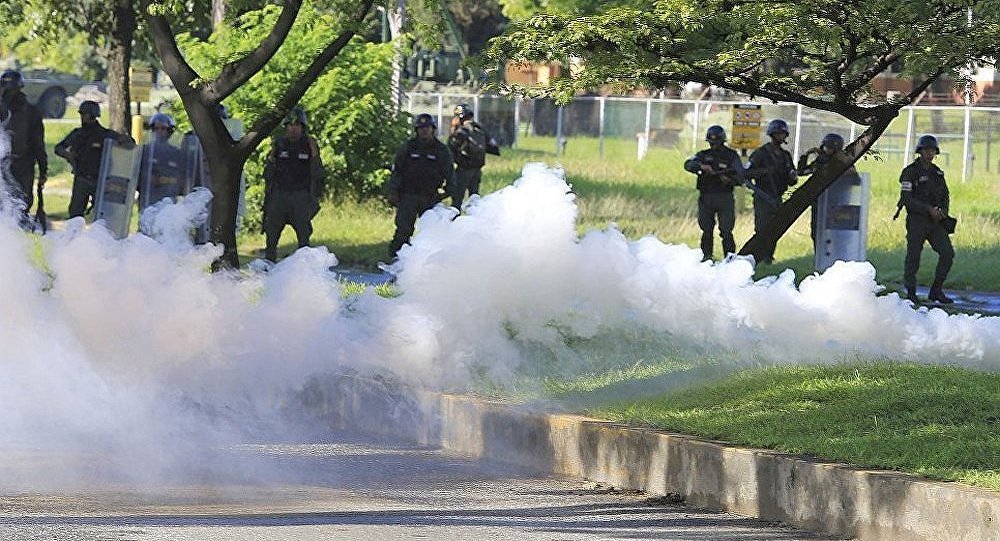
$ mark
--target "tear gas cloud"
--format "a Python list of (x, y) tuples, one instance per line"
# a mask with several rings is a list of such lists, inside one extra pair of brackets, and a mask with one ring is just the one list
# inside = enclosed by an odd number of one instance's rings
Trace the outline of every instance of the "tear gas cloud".
[[(591, 367), (566, 345), (573, 340), (628, 343), (638, 329), (658, 347), (774, 363), (831, 362), (846, 358), (882, 356), (995, 370), (1000, 366), (1000, 324), (993, 318), (913, 310), (895, 294), (879, 296), (873, 268), (867, 263), (840, 263), (796, 287), (791, 271), (754, 282), (751, 263), (741, 259), (719, 264), (702, 263), (699, 250), (650, 238), (629, 240), (613, 228), (576, 235), (574, 200), (561, 171), (530, 163), (514, 184), (484, 198), (473, 197), (463, 215), (441, 204), (421, 218), (412, 245), (402, 248), (396, 266), (400, 296), (384, 299), (371, 290), (346, 300), (331, 270), (337, 259), (324, 248), (302, 249), (265, 272), (208, 273), (221, 248), (188, 242), (188, 225), (203, 219), (209, 194), (197, 192), (179, 204), (161, 204), (142, 218), (146, 232), (117, 241), (102, 227), (76, 219), (42, 237), (23, 234), (12, 216), (4, 216), (0, 232), (0, 398), (0, 447), (110, 453), (129, 478), (147, 475), (191, 449), (240, 441), (250, 429), (273, 430), (282, 403), (312, 376), (346, 367), (361, 371), (391, 371), (405, 381), (437, 388), (463, 388), (479, 377), (503, 383), (546, 359), (560, 370), (583, 372)], [(22, 473), (7, 480), (36, 482)]]

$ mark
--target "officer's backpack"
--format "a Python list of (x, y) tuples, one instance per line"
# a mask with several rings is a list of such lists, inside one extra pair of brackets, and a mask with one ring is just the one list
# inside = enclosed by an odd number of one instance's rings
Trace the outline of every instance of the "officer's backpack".
[(454, 158), (456, 163), (464, 167), (477, 168), (485, 166), (485, 160), (487, 139), (487, 135), (478, 125), (474, 124), (470, 127), (463, 126), (454, 134), (450, 137), (451, 141), (452, 152), (455, 154)]

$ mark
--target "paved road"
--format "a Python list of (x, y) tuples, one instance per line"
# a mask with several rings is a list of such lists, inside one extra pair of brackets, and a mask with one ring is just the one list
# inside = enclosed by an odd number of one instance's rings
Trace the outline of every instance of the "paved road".
[[(0, 497), (0, 540), (149, 541), (237, 540), (241, 541), (398, 540), (540, 540), (563, 541), (631, 539), (742, 541), (778, 541), (829, 539), (730, 515), (701, 512), (577, 481), (536, 477), (510, 468), (444, 455), (436, 451), (339, 437), (340, 443), (243, 445), (225, 450), (225, 467), (196, 465), (143, 488), (127, 488), (90, 479), (86, 490), (6, 490)], [(0, 474), (10, 474), (19, 464), (38, 463), (38, 458), (23, 454), (5, 457)], [(59, 460), (48, 455), (46, 464), (54, 465)]]

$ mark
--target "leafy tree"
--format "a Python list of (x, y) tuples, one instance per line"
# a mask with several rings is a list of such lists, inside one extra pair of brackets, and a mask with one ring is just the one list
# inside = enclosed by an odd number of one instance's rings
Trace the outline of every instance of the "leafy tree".
[(523, 19), (541, 13), (557, 13), (567, 15), (574, 15), (593, 14), (612, 6), (623, 5), (631, 3), (625, 0), (619, 1), (579, 0), (499, 0), (504, 15), (512, 19)]
[[(317, 138), (324, 163), (328, 171), (328, 190), (337, 196), (365, 197), (374, 194), (385, 181), (395, 149), (409, 131), (405, 115), (394, 115), (391, 97), (387, 91), (391, 75), (393, 49), (391, 44), (366, 43), (356, 35), (317, 79), (299, 101), (308, 113), (310, 135)], [(256, 124), (262, 115), (273, 111), (274, 101), (293, 75), (304, 70), (312, 59), (312, 52), (322, 47), (334, 22), (332, 15), (318, 12), (306, 4), (284, 43), (264, 69), (226, 99), (225, 103), (230, 113), (250, 125)], [(200, 40), (190, 33), (177, 36), (178, 48), (184, 51), (193, 68), (209, 77), (215, 76), (227, 59), (260, 43), (274, 25), (280, 11), (275, 5), (244, 14), (234, 20), (232, 26), (222, 26), (207, 40)], [(254, 229), (260, 226), (259, 203), (264, 195), (260, 172), (270, 144), (264, 140), (260, 149), (250, 156), (245, 166), (248, 182), (249, 211), (244, 217), (244, 226)], [(182, 126), (191, 124), (183, 110), (176, 117)]]
[[(212, 202), (210, 240), (225, 247), (217, 266), (238, 266), (236, 247), (236, 215), (240, 174), (244, 165), (260, 144), (268, 138), (292, 106), (301, 101), (309, 88), (328, 68), (329, 64), (351, 43), (354, 36), (363, 29), (375, 0), (314, 0), (311, 5), (330, 16), (326, 39), (306, 54), (307, 66), (297, 71), (282, 73), (275, 79), (278, 83), (266, 109), (250, 124), (241, 140), (233, 141), (217, 113), (219, 104), (264, 70), (285, 41), (297, 20), (305, 2), (297, 0), (283, 2), (272, 27), (259, 42), (244, 50), (236, 51), (210, 72), (199, 73), (181, 51), (175, 38), (178, 32), (171, 17), (187, 9), (183, 0), (140, 0), (142, 15), (151, 36), (163, 69), (174, 84), (194, 130), (201, 142), (210, 166), (215, 196)], [(417, 5), (433, 0), (417, 0)]]
[[(997, 56), (996, 34), (1000, 27), (1000, 4), (995, 0), (806, 0), (763, 2), (740, 0), (644, 0), (583, 17), (545, 12), (520, 22), (506, 34), (492, 41), (484, 62), (499, 68), (506, 61), (522, 62), (582, 60), (583, 70), (566, 70), (564, 77), (537, 88), (516, 88), (497, 80), (493, 85), (503, 91), (570, 99), (574, 93), (608, 83), (622, 88), (661, 89), (674, 82), (695, 81), (777, 101), (795, 103), (839, 114), (868, 128), (848, 146), (844, 155), (813, 175), (780, 206), (776, 216), (739, 251), (759, 257), (770, 250), (795, 220), (843, 171), (865, 154), (903, 107), (917, 99), (933, 82), (946, 73), (965, 82), (968, 64)], [(914, 82), (912, 90), (892, 99), (872, 93), (871, 86), (874, 77), (900, 62)]]

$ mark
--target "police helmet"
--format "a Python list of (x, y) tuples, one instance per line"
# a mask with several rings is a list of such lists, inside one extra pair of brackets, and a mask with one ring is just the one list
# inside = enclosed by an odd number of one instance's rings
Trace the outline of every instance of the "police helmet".
[(916, 148), (916, 152), (920, 152), (924, 148), (934, 148), (937, 154), (940, 152), (938, 141), (933, 135), (928, 134), (921, 136), (918, 140)]
[(148, 125), (149, 128), (153, 130), (159, 125), (164, 125), (168, 128), (168, 132), (172, 134), (176, 127), (176, 123), (171, 115), (161, 112), (157, 112), (151, 116)]
[(301, 124), (303, 127), (307, 126), (307, 119), (305, 110), (300, 106), (294, 106), (287, 114), (284, 120), (284, 125), (286, 126), (293, 123)]
[(89, 100), (85, 100), (80, 103), (78, 110), (79, 114), (87, 114), (92, 116), (95, 118), (100, 118), (100, 108), (99, 104), (95, 101)]
[(823, 148), (831, 149), (836, 152), (843, 150), (845, 143), (844, 138), (838, 134), (834, 133), (829, 133), (823, 137), (821, 144)]
[(454, 110), (454, 116), (458, 117), (463, 120), (469, 118), (473, 118), (474, 114), (470, 106), (465, 103), (461, 103), (456, 106)]
[(435, 120), (433, 116), (427, 113), (421, 113), (415, 117), (413, 123), (414, 129), (418, 129), (424, 127), (430, 126), (436, 129), (437, 125)]
[(231, 118), (229, 112), (226, 106), (220, 103), (217, 108), (217, 112), (220, 118), (225, 119)]
[(6, 70), (0, 77), (0, 89), (6, 90), (11, 89), (19, 89), (24, 87), (24, 80), (22, 75), (19, 71), (13, 70)]
[(710, 143), (717, 142), (723, 142), (727, 140), (727, 136), (725, 131), (723, 127), (719, 125), (712, 125), (707, 129), (706, 136), (706, 141)]
[(766, 135), (773, 136), (774, 134), (781, 133), (789, 134), (789, 128), (787, 122), (781, 119), (775, 119), (770, 121), (766, 129)]

